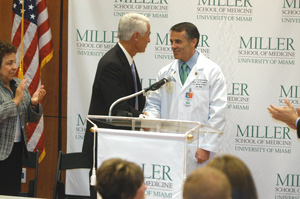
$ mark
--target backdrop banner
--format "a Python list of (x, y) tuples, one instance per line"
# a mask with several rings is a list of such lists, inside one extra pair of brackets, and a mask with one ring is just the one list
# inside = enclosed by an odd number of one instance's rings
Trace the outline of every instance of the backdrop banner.
[[(259, 198), (300, 198), (300, 171), (298, 167), (300, 144), (295, 132), (282, 123), (272, 120), (266, 108), (271, 104), (278, 106), (285, 106), (284, 99), (288, 98), (295, 107), (300, 107), (300, 89), (299, 78), (296, 74), (300, 74), (300, 7), (299, 0), (217, 0), (191, 0), (187, 1), (177, 0), (115, 0), (111, 1), (99, 0), (73, 0), (69, 2), (68, 45), (68, 89), (67, 152), (81, 152), (87, 116), (95, 73), (99, 59), (118, 42), (117, 31), (120, 17), (129, 12), (135, 12), (140, 13), (150, 18), (151, 28), (151, 41), (145, 52), (134, 57), (143, 88), (149, 87), (153, 83), (159, 70), (173, 60), (173, 56), (170, 41), (169, 29), (175, 24), (186, 21), (194, 23), (200, 31), (200, 40), (197, 49), (202, 53), (220, 66), (225, 76), (227, 84), (228, 103), (224, 136), (220, 153), (228, 153), (238, 156), (247, 164), (253, 174), (258, 192)], [(82, 174), (71, 176), (67, 174), (67, 192), (71, 192), (83, 194), (88, 192), (88, 182)], [(86, 186), (75, 187), (73, 181), (86, 181)]]

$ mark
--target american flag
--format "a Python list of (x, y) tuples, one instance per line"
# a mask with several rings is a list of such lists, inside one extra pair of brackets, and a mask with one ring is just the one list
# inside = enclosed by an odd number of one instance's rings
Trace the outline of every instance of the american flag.
[[(12, 35), (11, 39), (13, 45), (17, 47), (17, 66), (19, 66), (16, 77), (20, 68), (21, 40), (22, 36), (24, 41), (23, 72), (24, 78), (27, 78), (28, 89), (31, 95), (40, 87), (41, 83), (40, 75), (42, 67), (53, 57), (53, 44), (49, 21), (47, 8), (45, 0), (13, 0), (13, 16)], [(27, 127), (27, 147), (30, 152), (39, 149), (40, 153), (39, 161), (41, 161), (45, 155), (44, 138), (44, 132), (43, 115), (37, 123), (29, 123)], [(24, 7), (24, 21), (23, 36), (21, 31), (22, 17), (22, 7)]]

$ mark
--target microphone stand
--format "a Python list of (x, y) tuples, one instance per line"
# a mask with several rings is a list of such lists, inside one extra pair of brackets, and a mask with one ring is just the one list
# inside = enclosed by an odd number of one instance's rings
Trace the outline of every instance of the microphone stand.
[(125, 100), (135, 97), (143, 93), (144, 94), (146, 92), (144, 88), (143, 90), (140, 91), (135, 93), (128, 96), (127, 96), (120, 98), (113, 103), (110, 107), (108, 116), (111, 116), (111, 113), (114, 106), (118, 103)]
[(158, 89), (166, 83), (170, 81), (171, 77), (169, 76), (167, 77), (166, 77), (162, 79), (158, 82), (157, 82), (149, 87), (150, 88), (147, 88), (135, 93), (128, 96), (123, 97), (115, 101), (110, 107), (109, 111), (108, 116), (111, 116), (111, 113), (113, 108), (116, 104), (120, 102), (137, 96), (143, 93), (144, 94), (149, 91), (154, 91)]

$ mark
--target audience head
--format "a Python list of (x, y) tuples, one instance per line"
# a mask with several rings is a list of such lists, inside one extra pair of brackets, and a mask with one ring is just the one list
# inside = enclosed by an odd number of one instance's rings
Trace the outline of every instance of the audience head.
[(231, 184), (232, 190), (232, 199), (258, 199), (255, 184), (250, 171), (244, 162), (240, 159), (234, 156), (230, 155), (223, 155), (221, 156), (217, 156), (210, 160), (207, 164), (207, 166), (215, 168), (220, 170), (226, 174)]
[(117, 158), (112, 158), (112, 159), (105, 160), (97, 171), (97, 179), (96, 188), (99, 193), (103, 199), (144, 199), (146, 187), (144, 183), (144, 177), (142, 169), (138, 165), (134, 163)]
[(230, 183), (226, 175), (222, 172), (218, 170), (211, 167), (207, 167), (205, 166), (200, 168), (199, 168), (194, 171), (189, 175), (184, 184), (183, 193), (183, 199), (231, 199), (231, 188)]

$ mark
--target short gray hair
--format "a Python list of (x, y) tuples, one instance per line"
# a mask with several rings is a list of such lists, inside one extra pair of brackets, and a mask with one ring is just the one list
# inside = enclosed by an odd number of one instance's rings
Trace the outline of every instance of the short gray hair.
[(122, 16), (119, 22), (118, 31), (118, 36), (120, 40), (128, 41), (132, 37), (135, 32), (139, 32), (142, 36), (143, 35), (148, 31), (148, 29), (147, 25), (150, 24), (150, 20), (146, 16), (136, 13), (129, 13), (123, 16)]

